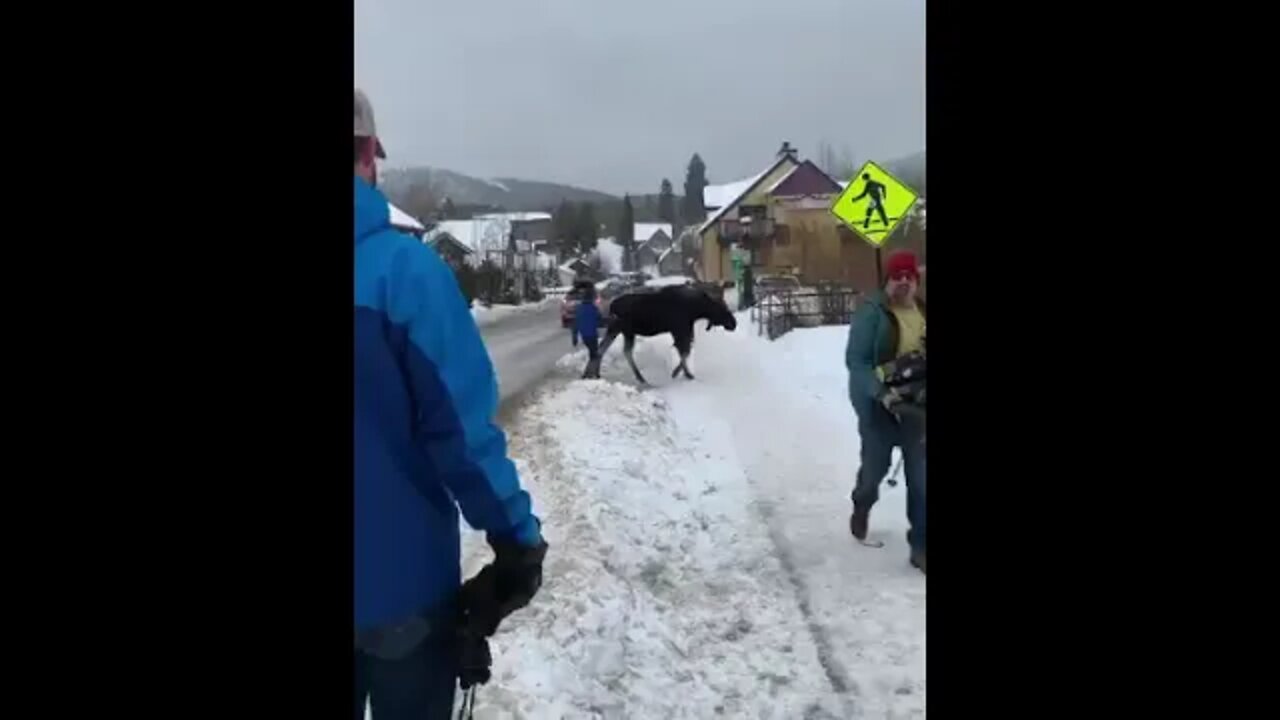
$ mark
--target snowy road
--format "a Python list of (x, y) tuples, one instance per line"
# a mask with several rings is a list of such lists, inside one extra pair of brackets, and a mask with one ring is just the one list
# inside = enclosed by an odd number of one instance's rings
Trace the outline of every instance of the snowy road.
[(558, 305), (553, 303), (544, 309), (513, 315), (480, 327), (481, 333), (498, 375), (500, 399), (505, 401), (533, 387), (549, 373), (561, 357), (572, 350), (568, 331), (560, 326)]

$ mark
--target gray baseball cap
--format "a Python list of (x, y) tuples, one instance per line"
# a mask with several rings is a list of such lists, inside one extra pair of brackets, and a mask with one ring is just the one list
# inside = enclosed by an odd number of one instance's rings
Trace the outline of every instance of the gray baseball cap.
[(376, 141), (376, 154), (378, 158), (387, 158), (384, 149), (377, 135), (372, 105), (364, 92), (357, 88), (354, 92), (354, 136), (372, 138)]

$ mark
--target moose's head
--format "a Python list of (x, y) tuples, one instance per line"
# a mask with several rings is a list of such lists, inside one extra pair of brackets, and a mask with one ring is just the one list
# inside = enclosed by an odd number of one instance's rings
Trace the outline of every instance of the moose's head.
[(722, 299), (714, 297), (702, 290), (703, 297), (701, 317), (708, 319), (707, 331), (718, 325), (730, 331), (734, 331), (737, 325), (736, 318)]

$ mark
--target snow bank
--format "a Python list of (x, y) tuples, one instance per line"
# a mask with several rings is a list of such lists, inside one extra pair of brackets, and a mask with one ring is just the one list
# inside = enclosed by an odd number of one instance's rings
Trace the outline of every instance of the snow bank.
[(515, 315), (534, 313), (545, 309), (558, 302), (557, 298), (549, 297), (540, 302), (515, 305), (496, 304), (486, 308), (477, 301), (472, 304), (471, 312), (478, 325), (482, 327)]
[[(840, 705), (827, 683), (801, 611), (767, 532), (752, 509), (753, 499), (730, 444), (695, 427), (677, 426), (665, 396), (612, 382), (575, 380), (526, 411), (513, 438), (513, 451), (536, 502), (550, 546), (543, 589), (532, 605), (513, 616), (493, 640), (495, 679), (477, 694), (477, 716), (488, 718), (784, 718), (841, 716)], [(469, 575), (486, 559), (477, 534), (468, 534)]]

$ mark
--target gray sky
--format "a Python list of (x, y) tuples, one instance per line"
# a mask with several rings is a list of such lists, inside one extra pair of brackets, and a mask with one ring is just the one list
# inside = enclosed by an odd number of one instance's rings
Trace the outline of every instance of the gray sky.
[(707, 0), (356, 0), (356, 83), (370, 95), (391, 166), (429, 165), (481, 177), (503, 176), (560, 182), (611, 192), (656, 192), (662, 177), (668, 177), (680, 194), (688, 159), (695, 150), (704, 158), (712, 184), (752, 175), (768, 163), (784, 138), (812, 157), (820, 140), (849, 147), (857, 159), (892, 159), (924, 149), (924, 0), (786, 0), (780, 3)]

